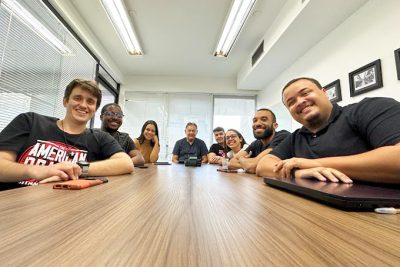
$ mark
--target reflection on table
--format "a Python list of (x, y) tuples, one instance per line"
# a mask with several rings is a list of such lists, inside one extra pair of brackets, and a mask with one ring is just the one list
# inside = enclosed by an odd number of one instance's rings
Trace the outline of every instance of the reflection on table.
[(109, 183), (78, 191), (54, 190), (50, 184), (0, 192), (0, 227), (2, 235), (0, 242), (0, 264), (14, 266), (34, 265), (39, 266), (82, 266), (116, 265), (135, 266), (269, 266), (274, 265), (319, 266), (368, 265), (373, 266), (400, 265), (400, 216), (340, 211), (264, 185), (261, 178), (242, 173), (222, 173), (216, 171), (216, 166), (207, 165), (197, 168), (174, 164), (170, 166), (151, 166), (147, 169), (136, 169), (132, 175), (109, 177)]

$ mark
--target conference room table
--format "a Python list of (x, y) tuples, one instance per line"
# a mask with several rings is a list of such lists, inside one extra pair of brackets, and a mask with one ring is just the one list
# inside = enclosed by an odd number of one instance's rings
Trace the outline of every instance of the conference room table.
[(135, 168), (133, 174), (110, 177), (108, 183), (81, 190), (54, 190), (51, 183), (0, 192), (0, 266), (303, 266), (400, 266), (400, 216), (378, 214), (371, 212), (354, 212), (342, 211), (265, 185), (260, 177), (244, 173), (222, 173), (217, 171), (217, 166), (186, 167), (182, 165), (175, 164), (168, 166), (150, 166), (146, 169)]

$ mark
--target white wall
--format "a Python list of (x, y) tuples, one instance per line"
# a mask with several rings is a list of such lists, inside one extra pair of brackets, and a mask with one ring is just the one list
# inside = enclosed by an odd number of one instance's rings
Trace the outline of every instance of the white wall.
[(125, 76), (125, 78), (123, 86), (125, 91), (130, 91), (173, 92), (188, 92), (205, 93), (222, 94), (245, 95), (256, 95), (258, 91), (253, 91), (247, 90), (243, 91), (237, 90), (235, 78), (226, 78), (206, 77), (202, 78), (196, 77), (170, 76)]
[[(400, 48), (400, 32), (398, 28), (399, 22), (400, 0), (370, 0), (361, 8), (300, 58), (290, 67), (273, 80), (266, 88), (259, 92), (258, 105), (277, 109), (278, 122), (283, 120), (283, 128), (289, 128), (287, 124), (289, 113), (282, 111), (281, 96), (282, 87), (291, 79), (302, 76), (306, 76), (315, 78), (325, 85), (335, 80), (340, 79), (342, 91), (342, 100), (339, 105), (344, 105), (359, 101), (365, 97), (386, 96), (400, 100), (400, 82), (397, 77), (393, 50)], [(350, 93), (348, 77), (348, 73), (377, 59), (381, 59), (383, 82), (384, 87), (355, 97), (350, 98)], [(291, 126), (293, 130), (299, 127), (298, 123), (293, 121)], [(299, 38), (306, 38), (306, 34), (299, 33)]]

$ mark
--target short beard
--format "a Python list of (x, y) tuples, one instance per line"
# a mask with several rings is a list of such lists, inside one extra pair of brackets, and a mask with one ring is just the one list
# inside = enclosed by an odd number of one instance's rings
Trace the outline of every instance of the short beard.
[(262, 134), (257, 135), (254, 130), (253, 133), (254, 137), (258, 140), (266, 139), (272, 136), (274, 132), (273, 128), (271, 126), (267, 126)]

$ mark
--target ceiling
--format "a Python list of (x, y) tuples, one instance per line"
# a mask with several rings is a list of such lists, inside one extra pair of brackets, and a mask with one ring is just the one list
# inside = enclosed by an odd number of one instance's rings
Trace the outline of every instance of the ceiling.
[[(111, 70), (126, 76), (169, 76), (236, 78), (239, 89), (262, 89), (274, 76), (285, 69), (368, 0), (258, 0), (239, 37), (227, 59), (214, 58), (213, 53), (232, 0), (124, 0), (144, 50), (144, 56), (138, 57), (128, 55), (101, 5), (99, 0), (49, 0), (53, 5), (102, 61), (106, 63)], [(264, 53), (255, 67), (249, 65), (252, 54), (263, 38), (266, 45)], [(267, 68), (272, 65), (273, 69)]]

